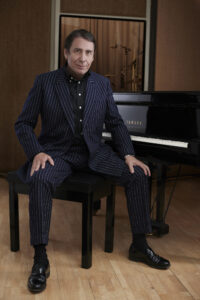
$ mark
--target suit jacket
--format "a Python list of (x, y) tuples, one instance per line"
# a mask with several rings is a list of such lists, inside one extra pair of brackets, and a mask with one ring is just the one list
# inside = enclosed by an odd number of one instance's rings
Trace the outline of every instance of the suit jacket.
[[(65, 157), (72, 142), (75, 128), (72, 104), (70, 100), (70, 95), (65, 76), (64, 67), (55, 71), (50, 72), (37, 76), (33, 86), (29, 93), (20, 115), (15, 125), (16, 134), (28, 158), (29, 163), (38, 152), (44, 152), (48, 154), (53, 158), (60, 156)], [(117, 150), (122, 158), (127, 154), (134, 154), (134, 150), (130, 138), (128, 131), (119, 113), (113, 98), (111, 87), (108, 79), (92, 71), (87, 83), (85, 105), (83, 119), (83, 136), (89, 150), (89, 167), (95, 171), (102, 172), (112, 175), (121, 175), (121, 167), (116, 167), (120, 160), (110, 147), (102, 142), (102, 133), (104, 122), (107, 130), (110, 131)], [(37, 139), (34, 131), (39, 115), (41, 116), (42, 125), (41, 133)], [(106, 166), (106, 161), (109, 162), (110, 167)]]

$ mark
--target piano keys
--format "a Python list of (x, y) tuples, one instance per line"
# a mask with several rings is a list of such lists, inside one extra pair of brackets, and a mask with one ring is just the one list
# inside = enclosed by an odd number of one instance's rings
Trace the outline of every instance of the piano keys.
[[(171, 140), (167, 140), (156, 138), (152, 138), (144, 137), (140, 136), (130, 135), (131, 140), (133, 143), (136, 142), (140, 142), (152, 144), (157, 145), (166, 146), (183, 148), (188, 148), (189, 144), (188, 142), (176, 141)], [(107, 132), (103, 132), (102, 135), (103, 138), (107, 139), (111, 139), (111, 133)]]

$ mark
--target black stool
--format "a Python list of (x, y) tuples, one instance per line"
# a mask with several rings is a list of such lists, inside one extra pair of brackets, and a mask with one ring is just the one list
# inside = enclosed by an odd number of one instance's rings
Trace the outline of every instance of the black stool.
[[(114, 222), (115, 192), (115, 187), (112, 182), (98, 175), (84, 172), (77, 172), (72, 175), (63, 182), (56, 190), (52, 198), (78, 202), (82, 202), (82, 261), (81, 266), (84, 268), (90, 268), (92, 264), (92, 224), (93, 208), (97, 209), (99, 204), (99, 198), (106, 197), (106, 215), (105, 238), (105, 252), (113, 252)], [(10, 226), (10, 245), (11, 251), (19, 251), (19, 222), (18, 199), (18, 194), (29, 194), (29, 186), (21, 181), (18, 177), (16, 172), (14, 171), (8, 173), (9, 193)]]

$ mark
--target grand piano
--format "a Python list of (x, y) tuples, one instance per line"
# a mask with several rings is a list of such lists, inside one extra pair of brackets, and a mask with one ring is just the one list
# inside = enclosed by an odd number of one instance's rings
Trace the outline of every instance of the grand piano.
[[(167, 210), (165, 200), (165, 187), (167, 167), (173, 164), (187, 164), (200, 166), (200, 92), (143, 92), (139, 93), (115, 93), (113, 94), (120, 113), (128, 129), (137, 156), (145, 160), (156, 173), (157, 191), (155, 199), (156, 207), (156, 215), (154, 219), (152, 217), (152, 224), (154, 232), (160, 235), (168, 233), (169, 227), (165, 220)], [(103, 135), (104, 139), (113, 146), (111, 134), (104, 130)]]

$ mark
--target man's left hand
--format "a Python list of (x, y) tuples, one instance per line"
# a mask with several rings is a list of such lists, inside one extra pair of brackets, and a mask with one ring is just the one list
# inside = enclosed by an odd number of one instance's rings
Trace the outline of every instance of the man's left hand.
[(145, 174), (146, 175), (151, 176), (151, 173), (149, 167), (141, 161), (135, 158), (134, 156), (130, 155), (126, 155), (125, 158), (125, 162), (128, 166), (129, 167), (130, 173), (134, 173), (134, 166), (138, 166), (143, 169), (143, 170)]

